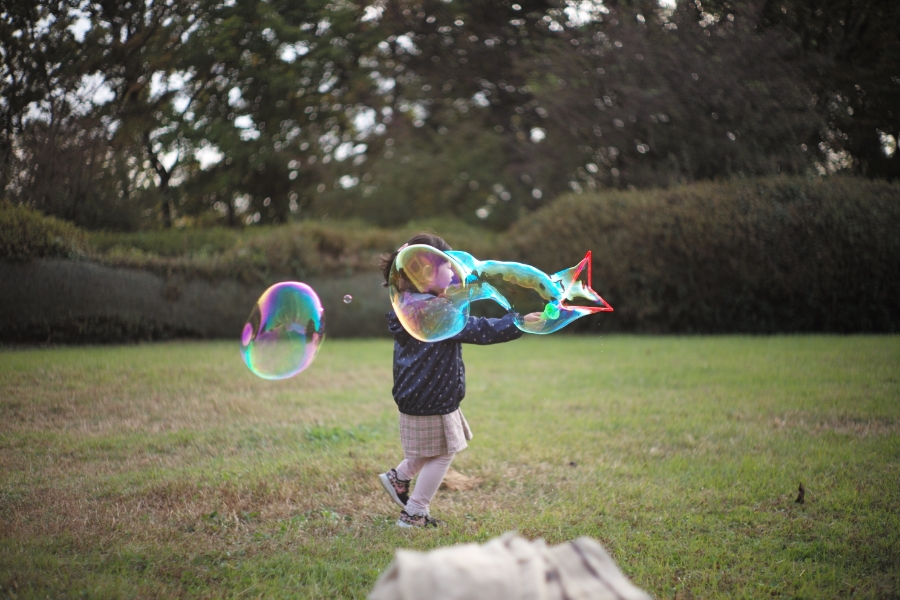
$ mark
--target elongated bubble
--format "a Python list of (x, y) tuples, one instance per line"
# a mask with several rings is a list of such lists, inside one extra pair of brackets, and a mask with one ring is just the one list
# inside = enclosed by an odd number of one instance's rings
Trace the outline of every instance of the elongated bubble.
[(253, 309), (241, 335), (241, 354), (250, 371), (261, 378), (275, 380), (292, 377), (307, 368), (313, 361), (324, 338), (324, 312), (319, 298), (311, 286), (298, 282), (282, 282), (272, 286), (264, 292)]
[(392, 306), (406, 331), (419, 340), (429, 342), (439, 341), (454, 336), (466, 326), (471, 302), (488, 299), (496, 302), (512, 313), (517, 327), (526, 333), (547, 334), (557, 331), (578, 318), (598, 312), (612, 312), (612, 307), (591, 288), (591, 252), (575, 266), (551, 275), (529, 265), (513, 262), (487, 260), (482, 262), (466, 252), (456, 251), (443, 252), (427, 245), (412, 245), (399, 252), (391, 271), (389, 285)]

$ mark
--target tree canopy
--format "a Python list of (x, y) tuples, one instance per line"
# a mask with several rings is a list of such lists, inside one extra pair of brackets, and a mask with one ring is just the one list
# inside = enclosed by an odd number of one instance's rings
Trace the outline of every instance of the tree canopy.
[(897, 140), (900, 135), (900, 5), (889, 0), (605, 0), (518, 0), (378, 0), (370, 4), (321, 0), (212, 0), (40, 1), (7, 0), (0, 11), (0, 188), (4, 197), (91, 228), (131, 229), (189, 223), (279, 223), (298, 218), (356, 217), (387, 226), (415, 218), (449, 214), (501, 228), (565, 191), (661, 186), (698, 180), (783, 173), (827, 174), (839, 171), (892, 179), (900, 175)]

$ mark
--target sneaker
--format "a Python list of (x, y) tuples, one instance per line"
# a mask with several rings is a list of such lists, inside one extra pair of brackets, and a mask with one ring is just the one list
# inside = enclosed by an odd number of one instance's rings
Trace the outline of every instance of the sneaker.
[(395, 468), (378, 476), (382, 485), (393, 501), (404, 509), (409, 498), (410, 481), (400, 479)]
[(399, 519), (396, 524), (398, 527), (405, 528), (437, 528), (443, 526), (444, 522), (426, 515), (421, 515), (411, 516), (404, 510), (402, 510)]

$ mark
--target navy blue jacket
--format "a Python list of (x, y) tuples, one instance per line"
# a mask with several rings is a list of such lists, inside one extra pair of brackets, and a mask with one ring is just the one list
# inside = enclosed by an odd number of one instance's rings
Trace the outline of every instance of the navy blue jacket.
[(521, 337), (524, 333), (516, 327), (511, 313), (499, 319), (470, 317), (464, 330), (455, 336), (442, 341), (430, 343), (422, 342), (413, 337), (405, 330), (394, 312), (390, 311), (387, 315), (389, 329), (394, 338), (393, 375), (394, 379), (393, 396), (401, 413), (420, 416), (449, 414), (458, 408), (465, 395), (465, 369), (462, 358), (462, 343), (485, 345), (507, 342)]

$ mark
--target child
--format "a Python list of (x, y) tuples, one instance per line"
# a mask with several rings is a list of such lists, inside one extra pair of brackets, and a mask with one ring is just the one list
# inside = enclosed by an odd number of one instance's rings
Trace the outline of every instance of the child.
[[(400, 412), (400, 436), (405, 458), (397, 467), (379, 475), (380, 482), (393, 501), (402, 508), (397, 525), (404, 528), (421, 527), (436, 527), (443, 523), (429, 516), (429, 506), (456, 453), (466, 448), (473, 435), (459, 407), (465, 393), (465, 373), (460, 344), (469, 343), (483, 345), (507, 342), (521, 337), (524, 333), (516, 327), (511, 314), (499, 319), (469, 317), (465, 330), (453, 337), (434, 343), (421, 342), (407, 333), (393, 310), (386, 314), (389, 329), (395, 339), (393, 361), (394, 386), (392, 392)], [(399, 252), (408, 245), (425, 244), (442, 251), (452, 250), (441, 237), (430, 234), (418, 234), (392, 254), (380, 257), (387, 287), (392, 266)], [(528, 321), (540, 318), (540, 312), (525, 316)], [(410, 482), (418, 475), (416, 486), (410, 496)]]

